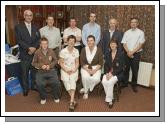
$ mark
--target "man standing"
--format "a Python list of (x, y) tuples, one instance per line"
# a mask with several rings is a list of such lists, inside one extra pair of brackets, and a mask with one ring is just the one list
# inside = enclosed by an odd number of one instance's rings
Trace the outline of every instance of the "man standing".
[(34, 53), (39, 46), (40, 33), (39, 32), (36, 26), (31, 23), (31, 22), (33, 18), (33, 14), (31, 10), (25, 10), (24, 13), (24, 23), (19, 24), (15, 26), (15, 28), (16, 42), (18, 43), (20, 51), (21, 67), (22, 75), (22, 79), (23, 95), (26, 96), (28, 95), (29, 87), (29, 77), (28, 79), (29, 73), (29, 69), (31, 72), (32, 84), (31, 88), (34, 89), (35, 87), (35, 70), (31, 65), (31, 64), (33, 57)]
[(110, 26), (109, 30), (105, 30), (103, 33), (101, 42), (103, 53), (103, 54), (105, 57), (109, 49), (109, 41), (110, 43), (111, 39), (116, 39), (114, 40), (118, 41), (118, 45), (120, 46), (117, 46), (121, 49), (122, 49), (122, 45), (121, 43), (123, 35), (123, 32), (122, 32), (118, 30), (117, 29), (117, 20), (114, 18), (113, 18), (109, 20), (109, 26)]
[(49, 14), (46, 20), (47, 24), (47, 26), (45, 26), (39, 30), (41, 35), (41, 37), (46, 37), (48, 39), (49, 43), (49, 48), (53, 49), (54, 50), (57, 57), (58, 58), (60, 47), (61, 49), (61, 40), (60, 29), (55, 27), (54, 24), (54, 17), (50, 15)]
[(86, 45), (87, 47), (87, 38), (89, 35), (93, 35), (95, 38), (95, 40), (97, 46), (100, 41), (101, 34), (101, 30), (100, 25), (99, 26), (96, 22), (95, 24), (96, 16), (96, 14), (92, 13), (90, 13), (90, 15), (89, 20), (91, 21), (83, 26), (82, 35), (82, 41), (85, 47)]
[(137, 89), (137, 79), (139, 66), (140, 56), (142, 49), (143, 43), (144, 45), (145, 39), (144, 32), (138, 28), (137, 27), (139, 23), (138, 24), (138, 19), (136, 18), (132, 18), (131, 21), (131, 29), (130, 29), (127, 31), (125, 33), (122, 40), (123, 46), (126, 52), (126, 60), (125, 77), (125, 81), (126, 85), (128, 85), (129, 73), (130, 68), (131, 66), (132, 74), (132, 80), (131, 84), (133, 92), (134, 91), (135, 92), (139, 91)]
[(75, 46), (74, 46), (77, 50), (78, 48), (79, 54), (80, 52), (82, 47), (81, 46), (81, 30), (80, 29), (76, 27), (76, 19), (75, 18), (71, 18), (69, 22), (69, 24), (70, 26), (64, 30), (63, 39), (65, 48), (67, 45), (67, 40), (68, 36), (73, 35), (77, 38), (76, 39)]
[(41, 104), (45, 104), (47, 96), (45, 86), (47, 81), (48, 82), (51, 84), (52, 92), (52, 93), (54, 97), (54, 102), (58, 103), (59, 101), (59, 96), (60, 98), (59, 91), (60, 83), (57, 76), (57, 73), (54, 67), (57, 63), (57, 59), (55, 54), (53, 50), (49, 48), (48, 47), (48, 42), (47, 38), (42, 37), (40, 41), (40, 48), (36, 51), (33, 59), (32, 64), (36, 69), (38, 69), (36, 76), (36, 78), (37, 88), (40, 94), (41, 101), (40, 102)]

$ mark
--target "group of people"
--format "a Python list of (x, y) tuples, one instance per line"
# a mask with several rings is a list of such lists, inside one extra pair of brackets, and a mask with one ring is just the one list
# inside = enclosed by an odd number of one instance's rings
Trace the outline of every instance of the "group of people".
[[(63, 83), (70, 96), (70, 100), (69, 109), (74, 110), (77, 103), (75, 97), (76, 83), (80, 74), (83, 87), (80, 91), (80, 93), (83, 93), (83, 99), (88, 99), (89, 92), (92, 92), (94, 88), (100, 81), (103, 85), (106, 96), (105, 100), (108, 104), (110, 108), (113, 106), (113, 87), (117, 82), (121, 82), (121, 86), (124, 87), (128, 86), (129, 73), (130, 67), (132, 70), (132, 80), (131, 85), (134, 92), (137, 92), (137, 78), (139, 66), (140, 56), (141, 50), (142, 52), (142, 47), (145, 41), (144, 32), (138, 28), (138, 18), (132, 18), (130, 24), (131, 28), (124, 33), (118, 30), (117, 29), (117, 20), (113, 18), (109, 20), (109, 29), (101, 33), (101, 27), (96, 22), (96, 14), (91, 12), (89, 18), (90, 22), (84, 25), (82, 31), (76, 27), (76, 18), (71, 18), (69, 22), (69, 27), (64, 30), (63, 37), (63, 41), (61, 38), (60, 30), (54, 26), (54, 17), (49, 14), (46, 20), (47, 25), (38, 30), (35, 25), (31, 23), (33, 18), (33, 14), (31, 10), (24, 10), (24, 22), (16, 25), (15, 30), (16, 36), (16, 40), (20, 48), (20, 54), (22, 74), (22, 79), (21, 83), (23, 88), (23, 95), (27, 97), (29, 89), (28, 82), (29, 71), (31, 72), (32, 82), (31, 89), (39, 92), (41, 100), (40, 101), (41, 105), (46, 103), (47, 94), (45, 86), (47, 81), (51, 84), (53, 96), (56, 103), (60, 102), (60, 82), (57, 73), (60, 66), (60, 76)], [(63, 42), (63, 48), (62, 45), (62, 40)]]

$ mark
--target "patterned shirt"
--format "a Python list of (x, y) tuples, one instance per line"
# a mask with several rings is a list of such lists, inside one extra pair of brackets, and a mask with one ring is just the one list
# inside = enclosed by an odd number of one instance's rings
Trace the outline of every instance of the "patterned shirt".
[(74, 47), (72, 52), (71, 54), (68, 50), (68, 47), (67, 47), (63, 49), (62, 49), (60, 53), (60, 57), (64, 59), (64, 66), (70, 70), (74, 68), (75, 68), (76, 62), (75, 64), (75, 59), (78, 58), (79, 58), (79, 53), (77, 49), (75, 48)]

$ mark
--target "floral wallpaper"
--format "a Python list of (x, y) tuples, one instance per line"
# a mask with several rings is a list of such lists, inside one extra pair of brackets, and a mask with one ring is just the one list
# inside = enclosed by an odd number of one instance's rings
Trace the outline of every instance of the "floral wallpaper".
[(116, 18), (118, 21), (118, 29), (124, 32), (130, 28), (130, 19), (133, 17), (137, 17), (139, 20), (139, 28), (143, 30), (145, 33), (145, 37), (146, 41), (143, 48), (144, 50), (141, 57), (141, 60), (145, 62), (155, 63), (155, 9), (154, 5), (70, 5), (72, 6), (67, 6), (67, 11), (69, 14), (70, 15), (69, 18), (71, 17), (75, 17), (77, 20), (77, 25), (81, 30), (82, 28), (82, 26), (89, 21), (89, 16), (90, 12), (92, 12), (96, 13), (97, 19), (96, 19), (98, 24), (100, 24), (102, 31), (108, 29), (109, 25), (108, 22), (110, 18)]

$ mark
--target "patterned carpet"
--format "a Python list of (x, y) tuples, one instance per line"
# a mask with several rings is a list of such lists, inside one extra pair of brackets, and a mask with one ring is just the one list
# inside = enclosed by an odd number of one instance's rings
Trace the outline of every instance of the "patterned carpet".
[[(78, 95), (80, 96), (79, 99), (77, 94), (76, 93), (76, 97), (78, 104), (78, 105), (75, 110), (77, 112), (128, 112), (154, 112), (155, 110), (155, 92), (153, 88), (149, 88), (138, 86), (138, 93), (134, 93), (129, 85), (127, 88), (122, 89), (122, 91), (119, 98), (119, 102), (115, 102), (115, 103), (112, 109), (109, 109), (107, 104), (104, 101), (105, 96), (104, 91), (101, 91), (99, 96), (96, 89), (89, 95), (89, 99), (86, 100), (82, 99), (82, 95)], [(69, 101), (69, 97), (66, 91), (62, 90), (64, 91), (61, 98), (60, 103), (55, 103), (51, 95), (48, 95), (48, 97), (47, 101), (45, 105), (42, 105), (38, 102), (40, 101), (38, 93), (35, 91), (31, 91), (27, 97), (25, 97), (21, 94), (17, 94), (16, 96), (10, 96), (6, 95), (5, 102), (5, 111), (8, 112), (67, 112), (68, 110)]]

